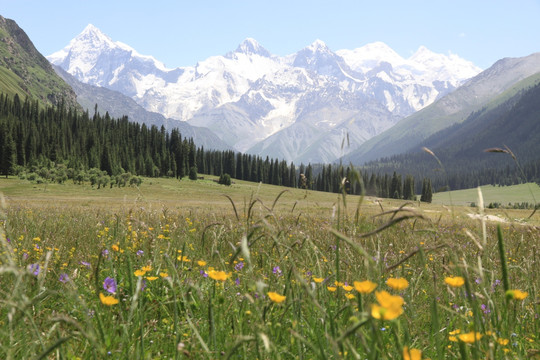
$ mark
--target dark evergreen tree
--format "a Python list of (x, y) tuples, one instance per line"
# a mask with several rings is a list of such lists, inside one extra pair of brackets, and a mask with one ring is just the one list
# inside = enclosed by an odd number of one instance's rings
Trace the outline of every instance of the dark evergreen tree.
[(427, 178), (423, 179), (422, 191), (420, 201), (425, 202), (431, 203), (432, 201), (432, 192), (431, 179)]
[(189, 175), (189, 179), (192, 180), (197, 180), (198, 175), (197, 172), (197, 168), (196, 166), (192, 166), (190, 169)]

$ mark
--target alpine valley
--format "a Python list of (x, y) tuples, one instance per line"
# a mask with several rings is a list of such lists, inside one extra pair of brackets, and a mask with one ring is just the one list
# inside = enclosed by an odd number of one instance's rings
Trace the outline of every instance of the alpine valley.
[(465, 83), (482, 71), (477, 66), (455, 55), (436, 54), (421, 46), (409, 59), (403, 58), (382, 42), (375, 42), (353, 50), (331, 51), (320, 39), (293, 54), (286, 56), (273, 55), (253, 39), (247, 38), (233, 51), (221, 56), (213, 56), (190, 67), (169, 68), (151, 56), (142, 55), (127, 45), (114, 41), (92, 25), (88, 26), (63, 49), (46, 57), (49, 61), (85, 84), (109, 89), (123, 94), (148, 111), (161, 114), (167, 120), (162, 123), (171, 128), (186, 123), (198, 128), (207, 128), (217, 135), (222, 142), (238, 151), (303, 163), (331, 162), (355, 150), (368, 140), (390, 128), (402, 119), (426, 107)]

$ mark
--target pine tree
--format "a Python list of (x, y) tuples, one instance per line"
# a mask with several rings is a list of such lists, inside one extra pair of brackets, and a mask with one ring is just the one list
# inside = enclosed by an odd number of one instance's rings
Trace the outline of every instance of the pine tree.
[(0, 173), (6, 177), (11, 173), (14, 166), (17, 163), (16, 158), (17, 153), (16, 150), (16, 145), (11, 134), (7, 129), (7, 126), (3, 126), (0, 129), (1, 137), (2, 137), (0, 145)]
[(431, 203), (432, 201), (432, 193), (431, 180), (427, 178), (423, 178), (422, 192), (420, 200), (420, 201), (425, 202)]

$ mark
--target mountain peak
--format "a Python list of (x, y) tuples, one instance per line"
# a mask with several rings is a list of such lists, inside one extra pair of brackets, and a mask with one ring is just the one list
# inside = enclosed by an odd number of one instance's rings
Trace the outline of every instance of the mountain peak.
[(116, 46), (111, 38), (105, 34), (98, 28), (92, 24), (88, 24), (81, 33), (72, 40), (68, 46), (72, 46), (78, 43), (95, 48), (100, 48), (104, 46), (109, 47), (114, 47)]
[(412, 60), (426, 59), (436, 57), (444, 56), (445, 55), (439, 54), (438, 54), (430, 50), (426, 47), (422, 45), (418, 48), (418, 50), (409, 58)]
[(317, 39), (306, 48), (308, 49), (315, 53), (316, 52), (328, 52), (330, 51), (328, 47), (325, 42), (319, 39)]
[(248, 55), (258, 55), (268, 57), (270, 57), (270, 53), (263, 47), (254, 39), (248, 37), (239, 45), (235, 51), (237, 53), (242, 53)]
[(403, 64), (405, 60), (390, 47), (383, 42), (378, 41), (378, 42), (369, 43), (361, 47), (351, 50), (345, 49), (337, 51), (337, 54), (344, 58), (345, 61), (355, 70), (363, 72), (367, 72), (378, 66), (383, 62), (390, 63), (394, 68)]
[(83, 34), (86, 33), (96, 33), (103, 34), (100, 29), (93, 25), (94, 24), (89, 23), (82, 32)]

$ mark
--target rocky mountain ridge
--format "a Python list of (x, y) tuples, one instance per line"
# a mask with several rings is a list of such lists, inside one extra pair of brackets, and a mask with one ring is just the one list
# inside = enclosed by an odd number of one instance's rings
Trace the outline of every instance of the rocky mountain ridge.
[[(233, 51), (221, 56), (213, 56), (192, 66), (169, 69), (152, 57), (141, 55), (129, 46), (111, 39), (91, 24), (64, 49), (48, 56), (49, 61), (62, 68), (82, 82), (118, 91), (130, 97), (147, 110), (159, 113), (169, 118), (187, 121), (190, 125), (207, 127), (236, 150), (282, 158), (291, 161), (329, 162), (357, 148), (363, 142), (389, 128), (403, 118), (423, 108), (456, 88), (469, 78), (479, 73), (481, 69), (455, 55), (436, 54), (423, 47), (408, 59), (404, 59), (382, 43), (375, 43), (353, 50), (331, 51), (323, 41), (317, 40), (297, 53), (286, 56), (273, 55), (253, 39), (247, 38)], [(349, 147), (345, 148), (341, 145), (345, 136), (349, 136)]]

